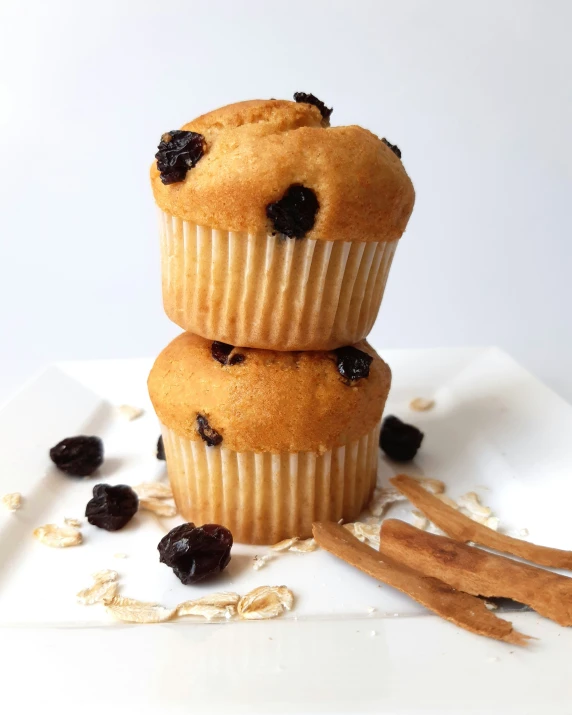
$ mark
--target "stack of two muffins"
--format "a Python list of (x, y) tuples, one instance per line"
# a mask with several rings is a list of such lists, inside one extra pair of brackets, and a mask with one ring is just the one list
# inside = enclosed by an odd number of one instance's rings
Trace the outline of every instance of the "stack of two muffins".
[(161, 219), (163, 294), (166, 315), (186, 331), (159, 354), (149, 377), (149, 393), (161, 424), (169, 476), (181, 516), (198, 524), (219, 523), (229, 528), (238, 542), (271, 543), (290, 536), (309, 537), (313, 520), (356, 520), (375, 487), (380, 420), (392, 377), (389, 368), (364, 340), (377, 317), (395, 247), (406, 226), (414, 201), (413, 187), (403, 167), (398, 148), (357, 126), (329, 127), (329, 110), (311, 95), (296, 95), (296, 101), (247, 101), (217, 110), (163, 136), (150, 176)]

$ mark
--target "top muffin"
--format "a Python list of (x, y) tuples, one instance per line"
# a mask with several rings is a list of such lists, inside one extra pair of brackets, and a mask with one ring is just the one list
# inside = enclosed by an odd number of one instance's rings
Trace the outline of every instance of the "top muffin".
[[(339, 241), (370, 242), (395, 241), (403, 234), (414, 205), (414, 189), (395, 148), (359, 126), (330, 127), (328, 109), (304, 101), (252, 100), (229, 105), (206, 114), (183, 126), (182, 131), (193, 135), (170, 132), (164, 135), (158, 156), (176, 164), (177, 153), (186, 155), (175, 171), (159, 170), (155, 161), (151, 168), (151, 181), (156, 203), (167, 214), (199, 225), (227, 231), (262, 234), (283, 233), (292, 237)], [(289, 206), (295, 206), (294, 224), (289, 235)]]

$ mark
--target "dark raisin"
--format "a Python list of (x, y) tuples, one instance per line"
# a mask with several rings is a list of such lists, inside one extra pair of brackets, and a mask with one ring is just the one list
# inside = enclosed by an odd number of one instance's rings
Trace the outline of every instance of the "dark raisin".
[(294, 100), (298, 103), (307, 103), (317, 107), (319, 110), (324, 120), (328, 122), (334, 108), (327, 108), (325, 104), (320, 100), (312, 94), (309, 94), (301, 92), (295, 92), (294, 95)]
[(420, 430), (414, 426), (403, 422), (395, 416), (389, 416), (384, 419), (380, 435), (379, 444), (383, 451), (392, 459), (396, 461), (404, 462), (412, 460), (416, 455), (424, 436)]
[(200, 414), (197, 414), (197, 429), (199, 434), (209, 447), (219, 445), (222, 441), (222, 435), (210, 426), (207, 418)]
[(158, 460), (166, 460), (163, 437), (162, 434), (158, 439), (156, 449), (156, 456)]
[(161, 539), (157, 547), (160, 554), (160, 561), (170, 567), (183, 584), (187, 585), (195, 583), (220, 572), (230, 563), (230, 555), (233, 539), (231, 532), (223, 526), (212, 524), (207, 524), (197, 528), (193, 523), (185, 523), (176, 527)]
[(109, 531), (116, 531), (124, 527), (131, 519), (138, 510), (139, 502), (138, 497), (131, 487), (124, 485), (113, 486), (105, 484), (98, 484), (93, 489), (93, 497), (87, 504), (85, 514), (90, 524)]
[(333, 351), (336, 355), (338, 372), (344, 377), (352, 381), (362, 378), (367, 378), (369, 375), (370, 366), (373, 360), (371, 356), (364, 352), (352, 346), (344, 346)]
[(401, 151), (398, 146), (390, 143), (386, 138), (382, 138), (382, 142), (392, 150), (397, 157), (401, 159), (402, 155)]
[(75, 436), (64, 439), (50, 449), (49, 455), (54, 464), (62, 471), (72, 476), (85, 477), (92, 475), (102, 464), (104, 460), (104, 450), (102, 440), (95, 436)]
[(244, 354), (237, 353), (229, 358), (230, 354), (234, 348), (232, 345), (217, 341), (213, 341), (211, 348), (211, 353), (213, 358), (223, 365), (235, 365), (243, 362), (245, 358)]
[(319, 205), (316, 195), (313, 190), (301, 185), (295, 184), (290, 186), (281, 199), (268, 205), (266, 209), (266, 215), (272, 222), (274, 231), (291, 238), (302, 238), (313, 228)]
[(204, 154), (205, 146), (204, 136), (196, 132), (180, 130), (173, 130), (162, 135), (155, 158), (157, 159), (157, 167), (160, 172), (161, 179), (164, 184), (170, 184), (183, 181), (189, 169), (193, 168)]

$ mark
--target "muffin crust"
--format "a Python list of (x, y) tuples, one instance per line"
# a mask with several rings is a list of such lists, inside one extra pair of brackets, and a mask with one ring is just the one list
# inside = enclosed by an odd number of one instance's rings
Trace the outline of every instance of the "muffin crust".
[(217, 229), (265, 235), (274, 231), (266, 215), (266, 206), (280, 200), (290, 186), (298, 184), (313, 189), (320, 204), (314, 226), (305, 236), (312, 239), (368, 242), (398, 240), (403, 233), (414, 205), (414, 189), (401, 161), (388, 146), (372, 133), (358, 126), (330, 127), (326, 125), (318, 109), (313, 105), (280, 100), (251, 100), (230, 105), (208, 113), (181, 127), (202, 134), (206, 141), (206, 151), (195, 167), (188, 171), (183, 181), (167, 185), (163, 184), (154, 161), (151, 167), (151, 181), (156, 204), (167, 213), (187, 221)]
[(197, 430), (197, 415), (204, 415), (211, 427), (223, 436), (222, 446), (240, 452), (323, 452), (360, 438), (375, 427), (380, 420), (391, 382), (390, 368), (364, 340), (355, 346), (373, 357), (368, 377), (349, 383), (339, 375), (334, 352), (300, 352), (288, 353), (235, 347), (235, 352), (246, 356), (242, 364), (222, 365), (211, 354), (212, 342), (185, 332), (168, 345), (157, 358), (148, 379), (149, 395), (160, 421), (180, 436), (193, 440), (201, 439)]

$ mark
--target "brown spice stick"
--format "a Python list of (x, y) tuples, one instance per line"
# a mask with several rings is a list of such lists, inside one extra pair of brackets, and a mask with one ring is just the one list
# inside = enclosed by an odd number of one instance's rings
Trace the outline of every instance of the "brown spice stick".
[(497, 532), (472, 520), (467, 516), (447, 505), (420, 486), (418, 481), (401, 473), (389, 481), (408, 498), (410, 502), (438, 527), (454, 539), (465, 542), (470, 541), (495, 550), (513, 555), (543, 566), (572, 570), (572, 552), (533, 544)]
[(572, 626), (572, 579), (531, 565), (518, 562), (503, 556), (490, 553), (443, 536), (435, 535), (418, 529), (400, 520), (390, 519), (384, 521), (381, 528), (380, 552), (428, 576), (440, 579), (456, 589), (476, 596), (493, 597), (507, 597), (528, 605), (540, 614), (564, 626)]
[(526, 645), (529, 637), (514, 630), (510, 622), (500, 619), (487, 609), (483, 601), (473, 596), (456, 590), (439, 580), (422, 574), (398, 562), (386, 554), (381, 554), (357, 539), (341, 526), (333, 522), (313, 523), (313, 534), (319, 546), (371, 576), (399, 590), (442, 617), (474, 633), (517, 645)]

